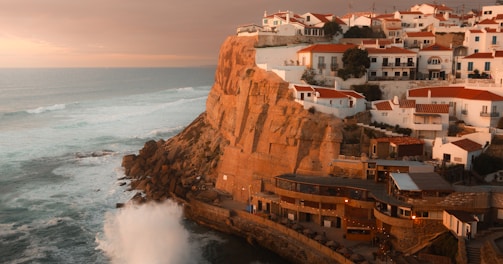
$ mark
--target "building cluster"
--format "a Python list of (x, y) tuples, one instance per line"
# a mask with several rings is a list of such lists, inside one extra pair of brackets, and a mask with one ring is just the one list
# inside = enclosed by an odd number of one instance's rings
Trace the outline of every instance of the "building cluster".
[[(431, 4), (417, 4), (407, 10), (384, 14), (369, 12), (355, 12), (338, 17), (328, 14), (305, 13), (301, 15), (288, 11), (271, 14), (265, 13), (261, 25), (245, 25), (238, 28), (238, 36), (257, 36), (266, 40), (292, 38), (292, 44), (257, 48), (256, 57), (257, 66), (275, 73), (288, 82), (295, 100), (306, 108), (331, 114), (342, 119), (367, 111), (371, 113), (371, 124), (359, 124), (367, 129), (380, 129), (372, 124), (386, 124), (392, 127), (406, 128), (411, 132), (407, 135), (383, 132), (383, 136), (371, 139), (368, 151), (359, 157), (336, 156), (330, 165), (333, 169), (332, 175), (311, 176), (292, 174), (276, 176), (274, 190), (251, 190), (249, 199), (255, 211), (264, 211), (296, 221), (314, 222), (324, 226), (344, 229), (347, 239), (371, 241), (384, 233), (395, 238), (394, 248), (406, 253), (416, 253), (419, 245), (436, 234), (449, 230), (460, 237), (476, 237), (478, 230), (503, 224), (503, 188), (489, 184), (468, 187), (454, 182), (466, 182), (465, 174), (472, 169), (474, 159), (487, 149), (495, 135), (503, 133), (497, 126), (503, 116), (503, 5), (485, 6), (478, 12), (457, 12), (445, 5)], [(367, 50), (370, 63), (365, 76), (359, 79), (343, 80), (337, 76), (339, 69), (344, 68), (343, 53), (352, 48)], [(348, 89), (351, 84), (378, 84), (390, 80), (406, 87), (401, 94), (397, 94), (388, 99), (368, 102), (362, 94)], [(300, 37), (325, 37), (323, 27), (327, 22), (336, 22), (343, 32), (320, 42), (303, 44)], [(380, 38), (344, 39), (342, 35), (353, 27), (368, 28), (381, 33)], [(450, 136), (448, 132), (453, 123), (464, 123), (465, 132)], [(301, 81), (307, 70), (311, 72), (321, 85), (311, 85)], [(444, 35), (461, 36), (459, 44), (437, 42)], [(411, 88), (411, 81), (425, 83), (424, 87)], [(493, 182), (503, 179), (495, 176)]]

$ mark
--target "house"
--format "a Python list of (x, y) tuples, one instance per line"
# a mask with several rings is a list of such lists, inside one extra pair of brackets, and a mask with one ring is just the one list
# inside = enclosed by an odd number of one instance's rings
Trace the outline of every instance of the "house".
[(415, 72), (417, 56), (417, 53), (409, 50), (392, 46), (394, 47), (382, 48), (366, 48), (370, 59), (370, 66), (368, 70), (368, 76), (369, 80), (406, 80), (415, 79)]
[(432, 158), (443, 162), (455, 164), (464, 164), (466, 170), (470, 170), (472, 167), (472, 163), (474, 159), (481, 154), (483, 149), (481, 145), (469, 139), (465, 138), (461, 139), (457, 138), (457, 140), (451, 142), (447, 141), (449, 138), (436, 138), (433, 144)]
[(350, 28), (354, 26), (361, 27), (367, 27), (371, 28), (375, 27), (378, 22), (378, 26), (380, 26), (379, 22), (374, 20), (375, 14), (371, 12), (354, 12), (352, 13), (348, 13), (340, 17), (341, 20)]
[(294, 93), (294, 97), (296, 101), (304, 106), (304, 109), (308, 109), (312, 108), (323, 113), (332, 114), (339, 118), (343, 118), (354, 115), (360, 112), (365, 111), (366, 107), (366, 101), (363, 95), (352, 90), (338, 90), (329, 88), (313, 87), (306, 85), (294, 85), (291, 86)]
[(423, 48), (423, 46), (429, 46), (435, 43), (435, 35), (431, 32), (427, 31), (425, 32), (405, 32), (403, 37), (404, 43), (404, 48), (411, 49), (417, 48), (415, 49)]
[(297, 52), (297, 60), (299, 64), (308, 68), (312, 68), (318, 75), (325, 76), (336, 76), (337, 70), (343, 67), (342, 57), (345, 51), (352, 48), (355, 48), (356, 46), (352, 44), (315, 44), (302, 49)]
[(447, 47), (436, 44), (426, 46), (418, 51), (418, 79), (437, 80), (444, 80), (448, 79), (452, 72), (453, 60), (453, 53), (452, 49)]
[(496, 29), (492, 29), (485, 27), (484, 28), (478, 29), (474, 28), (466, 31), (465, 38), (463, 42), (463, 46), (468, 47), (468, 54), (471, 54), (481, 52), (491, 52), (495, 50), (503, 49), (503, 31)]
[(481, 20), (489, 19), (490, 20), (496, 17), (497, 15), (502, 14), (503, 14), (503, 5), (490, 5), (486, 6), (482, 6), (482, 9), (480, 19)]
[(381, 23), (382, 30), (384, 34), (387, 38), (393, 39), (393, 43), (398, 43), (402, 42), (402, 23), (400, 19), (390, 18), (383, 18)]
[(417, 4), (410, 8), (410, 11), (418, 11), (424, 14), (439, 14), (443, 15), (444, 14), (448, 14), (450, 15), (454, 13), (454, 9), (450, 8), (443, 4), (439, 5), (440, 4), (431, 4), (428, 3), (424, 4)]
[(399, 126), (403, 128), (408, 128), (412, 130), (412, 135), (418, 138), (425, 139), (433, 139), (438, 136), (445, 135), (449, 124), (449, 105), (444, 103), (442, 104), (420, 103), (413, 99), (400, 100), (396, 97), (392, 100), (382, 100), (373, 102), (371, 107), (372, 121), (379, 123), (385, 123), (392, 126)]
[(326, 22), (327, 23), (332, 21), (337, 23), (341, 27), (342, 33), (346, 32), (348, 29), (348, 25), (347, 27), (346, 23), (336, 16), (335, 16), (331, 14), (325, 14), (313, 13), (310, 12), (300, 15), (304, 20), (304, 24), (310, 28), (323, 28)]
[(407, 99), (416, 100), (416, 103), (443, 104), (448, 104), (449, 110), (449, 114), (456, 117), (460, 120), (463, 120), (465, 124), (476, 127), (485, 128), (495, 127), (500, 117), (503, 110), (503, 97), (492, 92), (480, 89), (466, 88), (463, 86), (449, 86), (445, 87), (432, 87), (416, 88), (408, 90), (407, 95)]
[(503, 52), (479, 52), (464, 57), (459, 60), (461, 67), (460, 73), (462, 78), (481, 78), (485, 79), (492, 78), (491, 68), (491, 64), (495, 64), (496, 55), (498, 60), (503, 59)]
[(412, 156), (418, 156), (422, 157), (424, 153), (424, 142), (418, 138), (412, 137), (383, 137), (379, 138), (374, 138), (370, 140), (370, 148), (369, 152), (371, 158), (376, 159), (385, 159), (389, 157), (394, 158), (400, 158)]
[(404, 32), (417, 32), (422, 30), (428, 26), (429, 24), (425, 22), (425, 16), (422, 12), (418, 11), (395, 11), (394, 16), (395, 19), (399, 19), (401, 20), (402, 28)]
[(476, 237), (477, 231), (477, 224), (479, 220), (475, 213), (468, 212), (459, 210), (445, 210), (443, 213), (443, 225), (450, 230), (455, 233), (458, 237), (462, 237), (469, 240)]

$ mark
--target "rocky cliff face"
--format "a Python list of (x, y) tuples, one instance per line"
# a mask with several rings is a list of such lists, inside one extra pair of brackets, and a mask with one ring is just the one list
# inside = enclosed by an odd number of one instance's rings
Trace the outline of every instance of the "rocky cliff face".
[(272, 177), (285, 173), (328, 175), (330, 168), (329, 163), (339, 152), (340, 143), (342, 139), (341, 121), (331, 116), (306, 110), (299, 104), (295, 102), (286, 82), (273, 73), (257, 68), (255, 64), (255, 49), (256, 39), (251, 37), (229, 37), (222, 45), (214, 84), (206, 102), (206, 112), (202, 114), (180, 134), (166, 141), (147, 142), (138, 155), (125, 156), (122, 163), (127, 175), (133, 179), (131, 187), (145, 191), (148, 199), (161, 200), (173, 193), (183, 197), (191, 190), (199, 190), (214, 186), (233, 195), (234, 199), (245, 201), (250, 192), (273, 190), (274, 181)]

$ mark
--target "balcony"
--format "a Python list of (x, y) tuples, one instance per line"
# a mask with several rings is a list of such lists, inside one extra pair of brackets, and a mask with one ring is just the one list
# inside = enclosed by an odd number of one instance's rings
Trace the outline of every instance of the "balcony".
[(411, 68), (415, 67), (415, 63), (413, 62), (409, 62), (405, 63), (383, 63), (382, 66), (384, 68)]
[(331, 64), (330, 67), (331, 71), (336, 71), (338, 68), (338, 64)]
[(389, 216), (389, 215), (374, 208), (374, 217), (384, 223), (388, 224), (392, 226), (408, 228), (412, 228), (413, 226), (413, 219), (395, 217)]
[(442, 68), (442, 64), (427, 64), (427, 67), (425, 67), (429, 70), (441, 70)]
[(324, 63), (318, 63), (318, 69), (325, 69), (326, 68), (326, 64)]
[(482, 117), (498, 117), (500, 116), (499, 112), (481, 112), (480, 115)]

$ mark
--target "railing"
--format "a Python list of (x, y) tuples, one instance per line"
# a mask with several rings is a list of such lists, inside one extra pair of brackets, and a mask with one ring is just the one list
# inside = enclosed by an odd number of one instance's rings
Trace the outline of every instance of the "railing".
[(415, 63), (413, 62), (408, 62), (406, 63), (384, 63), (383, 62), (382, 67), (400, 67), (404, 68), (409, 67), (414, 67), (415, 65)]
[(332, 64), (330, 65), (331, 71), (336, 71), (338, 68), (338, 64)]
[(482, 117), (498, 117), (500, 116), (499, 112), (481, 112), (480, 115)]
[(394, 217), (388, 215), (383, 212), (379, 211), (378, 209), (374, 208), (374, 214), (375, 218), (383, 222), (384, 223), (389, 224), (393, 226), (403, 227), (408, 228), (412, 228), (413, 226), (413, 220), (404, 218)]
[(319, 63), (318, 65), (318, 69), (325, 69), (326, 68), (326, 64), (324, 63)]

